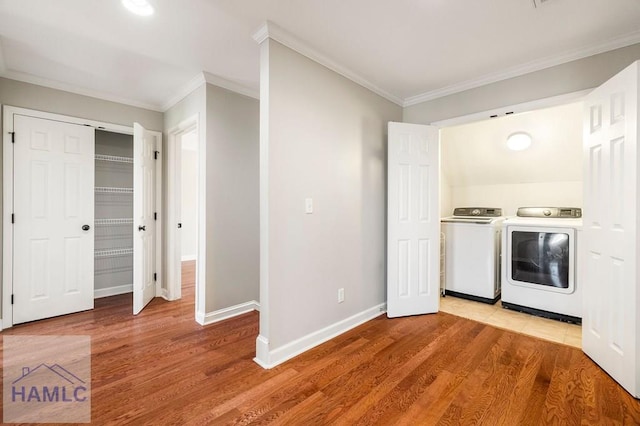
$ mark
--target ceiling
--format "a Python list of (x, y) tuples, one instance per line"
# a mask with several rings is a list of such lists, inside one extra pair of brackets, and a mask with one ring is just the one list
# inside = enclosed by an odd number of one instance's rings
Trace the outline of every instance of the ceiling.
[(151, 17), (137, 17), (127, 12), (118, 0), (0, 0), (0, 75), (6, 77), (163, 111), (205, 73), (246, 93), (257, 96), (259, 84), (259, 46), (252, 36), (267, 19), (319, 57), (323, 57), (359, 82), (400, 105), (407, 105), (620, 47), (640, 42), (640, 0), (537, 0), (538, 7), (530, 0), (182, 0), (150, 0), (157, 12)]
[[(582, 130), (583, 102), (579, 102), (452, 127), (441, 129), (442, 155), (442, 172), (448, 185), (453, 187), (550, 182), (582, 181)], [(532, 145), (524, 151), (512, 151), (507, 148), (506, 143), (508, 136), (517, 132), (527, 132), (532, 138)]]

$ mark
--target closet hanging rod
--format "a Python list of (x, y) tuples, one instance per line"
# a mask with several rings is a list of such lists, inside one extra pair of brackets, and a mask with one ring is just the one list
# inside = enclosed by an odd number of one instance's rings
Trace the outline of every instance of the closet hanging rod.
[(133, 164), (133, 158), (131, 157), (114, 156), (110, 155), (96, 154), (95, 156), (95, 160), (113, 162), (128, 163)]
[(98, 193), (128, 193), (133, 194), (133, 188), (111, 187), (95, 187), (95, 192)]

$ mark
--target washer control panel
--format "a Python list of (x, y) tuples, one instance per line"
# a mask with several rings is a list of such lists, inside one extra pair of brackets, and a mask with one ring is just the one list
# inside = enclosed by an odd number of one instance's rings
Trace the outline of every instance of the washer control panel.
[(571, 218), (573, 219), (582, 217), (582, 209), (573, 207), (569, 208), (561, 207), (522, 207), (517, 209), (517, 216), (522, 217), (537, 217), (560, 218)]
[(483, 217), (498, 217), (502, 216), (502, 208), (472, 207), (466, 207), (464, 208), (455, 208), (453, 214), (455, 216), (460, 216)]

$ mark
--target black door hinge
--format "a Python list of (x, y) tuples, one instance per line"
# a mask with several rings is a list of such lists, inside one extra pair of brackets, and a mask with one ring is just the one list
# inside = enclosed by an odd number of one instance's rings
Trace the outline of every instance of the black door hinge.
[(158, 159), (159, 151), (154, 151), (154, 159), (156, 160)]
[(14, 296), (15, 295), (11, 294), (11, 305), (15, 304), (14, 303)]
[(157, 212), (154, 212), (154, 220), (157, 220)]
[(11, 134), (11, 142), (14, 143), (15, 143), (15, 132), (10, 132)]
[(154, 273), (153, 277), (154, 275), (154, 281), (157, 281), (157, 273)]
[(11, 217), (11, 223), (14, 224), (15, 222), (15, 216), (12, 212)]

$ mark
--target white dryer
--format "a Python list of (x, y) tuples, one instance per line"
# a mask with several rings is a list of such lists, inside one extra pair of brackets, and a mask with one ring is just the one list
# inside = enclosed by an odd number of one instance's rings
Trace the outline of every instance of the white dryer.
[(528, 207), (518, 209), (518, 216), (503, 221), (502, 307), (530, 313), (541, 316), (580, 324), (582, 315), (582, 292), (578, 274), (579, 268), (578, 247), (582, 225), (581, 208)]
[(455, 208), (452, 217), (441, 218), (441, 228), (445, 241), (445, 294), (493, 304), (500, 298), (500, 252), (502, 223), (503, 219), (501, 208), (473, 207), (471, 208)]

